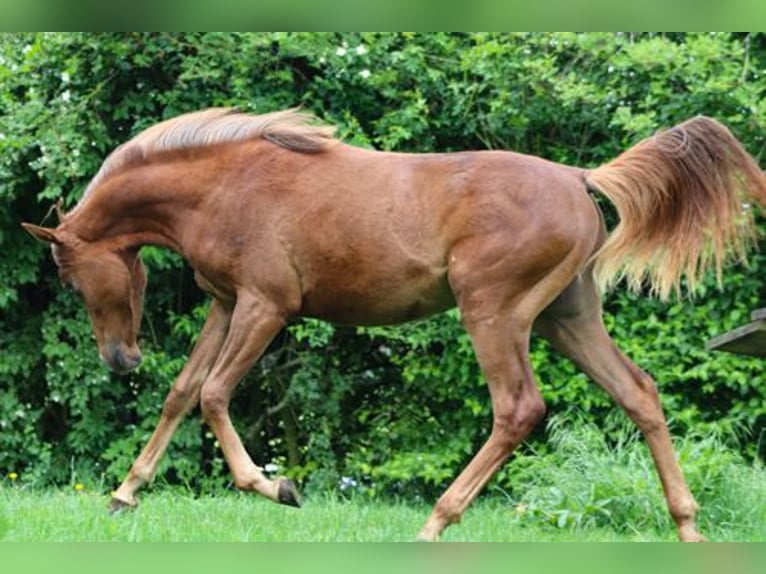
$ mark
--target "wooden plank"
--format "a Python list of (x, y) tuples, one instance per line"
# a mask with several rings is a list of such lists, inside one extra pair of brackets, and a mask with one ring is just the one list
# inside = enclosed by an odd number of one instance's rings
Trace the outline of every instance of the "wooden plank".
[(760, 319), (716, 337), (706, 343), (706, 350), (717, 350), (740, 354), (762, 357), (766, 357), (766, 319)]

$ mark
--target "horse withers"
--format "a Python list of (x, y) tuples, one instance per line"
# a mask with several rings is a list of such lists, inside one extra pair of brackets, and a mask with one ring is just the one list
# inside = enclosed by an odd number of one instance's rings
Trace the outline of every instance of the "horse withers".
[[(62, 281), (82, 294), (103, 361), (121, 373), (139, 364), (138, 336), (146, 278), (138, 250), (148, 243), (179, 252), (193, 268), (198, 285), (213, 296), (208, 317), (190, 357), (167, 396), (156, 430), (112, 498), (112, 509), (136, 506), (136, 491), (151, 480), (181, 418), (199, 402), (205, 420), (213, 429), (238, 488), (252, 490), (281, 503), (298, 505), (296, 486), (286, 478), (268, 479), (249, 457), (229, 417), (228, 406), (235, 386), (289, 320), (300, 315), (353, 325), (393, 324), (425, 317), (457, 305), (489, 388), (494, 413), (489, 439), (438, 501), (418, 537), (434, 541), (449, 524), (457, 522), (470, 502), (544, 415), (545, 407), (529, 362), (530, 333), (536, 330), (608, 392), (624, 409), (645, 435), (681, 540), (702, 540), (695, 525), (696, 505), (677, 463), (654, 382), (615, 346), (602, 321), (600, 290), (624, 277), (633, 288), (646, 285), (663, 298), (678, 290), (682, 276), (693, 290), (707, 268), (721, 269), (729, 256), (743, 257), (756, 232), (744, 200), (766, 204), (766, 182), (760, 168), (725, 127), (711, 119), (699, 116), (644, 140), (609, 163), (588, 171), (521, 154), (495, 151), (434, 154), (389, 153), (356, 148), (333, 139), (332, 129), (295, 110), (256, 116), (218, 108), (183, 115), (155, 125), (116, 149), (105, 161), (78, 204), (53, 228), (22, 224), (33, 236), (51, 244)], [(591, 194), (602, 194), (615, 205), (621, 221), (609, 235)]]

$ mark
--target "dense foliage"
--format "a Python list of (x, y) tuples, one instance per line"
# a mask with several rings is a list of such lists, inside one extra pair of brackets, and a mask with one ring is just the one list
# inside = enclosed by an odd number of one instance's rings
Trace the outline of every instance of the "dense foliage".
[[(20, 221), (41, 222), (56, 199), (73, 206), (108, 152), (132, 135), (163, 118), (214, 105), (235, 105), (258, 113), (299, 105), (338, 125), (340, 138), (363, 147), (419, 152), (495, 148), (512, 149), (579, 166), (599, 165), (655, 130), (703, 113), (727, 123), (752, 154), (761, 159), (766, 143), (766, 34), (230, 34), (5, 34), (0, 39), (0, 470), (41, 484), (102, 478), (108, 489), (119, 482), (156, 423), (164, 396), (200, 328), (207, 303), (177, 255), (151, 247), (143, 251), (151, 273), (142, 338), (145, 363), (130, 376), (113, 376), (100, 364), (82, 304), (59, 286), (49, 252), (22, 232)], [(233, 408), (234, 418), (256, 462), (300, 478), (305, 487), (430, 497), (450, 480), (486, 437), (490, 423), (489, 398), (455, 311), (400, 328), (340, 329), (317, 321), (300, 321), (285, 331), (239, 389)], [(663, 303), (617, 290), (605, 297), (609, 328), (624, 350), (656, 378), (675, 432), (704, 432), (709, 424), (736, 430), (749, 457), (755, 454), (766, 422), (766, 381), (761, 360), (704, 351), (705, 340), (745, 322), (750, 311), (763, 303), (766, 261), (762, 248), (746, 265), (730, 266), (718, 290), (714, 278), (691, 300)], [(588, 420), (598, 423), (613, 407), (605, 395), (542, 342), (534, 342), (532, 360), (551, 413), (575, 409)], [(194, 415), (180, 428), (162, 465), (162, 479), (199, 488), (228, 481), (222, 458), (208, 429)], [(513, 488), (512, 473), (505, 471), (498, 479), (504, 489)]]

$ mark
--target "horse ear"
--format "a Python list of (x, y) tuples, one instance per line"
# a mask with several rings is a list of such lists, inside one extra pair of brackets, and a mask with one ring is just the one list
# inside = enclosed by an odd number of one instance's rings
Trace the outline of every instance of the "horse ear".
[(32, 236), (41, 241), (54, 244), (61, 244), (62, 242), (57, 235), (56, 230), (27, 223), (21, 223), (22, 227)]

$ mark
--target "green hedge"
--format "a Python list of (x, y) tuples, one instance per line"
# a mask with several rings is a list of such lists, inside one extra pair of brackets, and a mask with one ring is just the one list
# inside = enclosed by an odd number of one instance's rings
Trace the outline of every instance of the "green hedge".
[[(8, 34), (0, 36), (0, 249), (0, 472), (37, 484), (101, 480), (107, 490), (119, 482), (156, 423), (162, 401), (203, 321), (206, 302), (180, 258), (157, 248), (144, 249), (151, 276), (142, 336), (145, 361), (138, 371), (123, 378), (110, 374), (99, 362), (82, 305), (60, 287), (48, 251), (25, 236), (18, 222), (41, 221), (57, 198), (72, 206), (109, 151), (138, 131), (166, 117), (214, 105), (233, 105), (258, 113), (299, 105), (338, 125), (341, 138), (360, 146), (419, 152), (493, 148), (512, 149), (579, 166), (598, 165), (655, 130), (703, 113), (727, 123), (753, 154), (761, 158), (766, 144), (766, 34), (315, 34), (281, 33), (213, 34), (57, 34)], [(420, 323), (385, 329), (336, 328), (316, 321), (301, 321), (285, 331), (240, 388), (233, 406), (233, 416), (257, 463), (275, 465), (315, 489), (351, 489), (428, 497), (443, 487), (486, 437), (491, 419), (486, 389), (455, 311)], [(736, 430), (746, 453), (753, 455), (766, 420), (766, 387), (762, 361), (703, 350), (706, 339), (746, 322), (748, 312), (762, 303), (766, 263), (762, 249), (748, 264), (729, 267), (720, 291), (712, 281), (692, 300), (665, 304), (617, 290), (605, 298), (609, 328), (624, 350), (657, 379), (669, 418), (679, 433), (713, 424)], [(534, 342), (532, 360), (551, 413), (573, 410), (596, 422), (614, 408), (605, 395), (542, 342)], [(163, 464), (161, 479), (198, 488), (221, 486), (229, 480), (210, 431), (194, 415), (181, 427)]]

